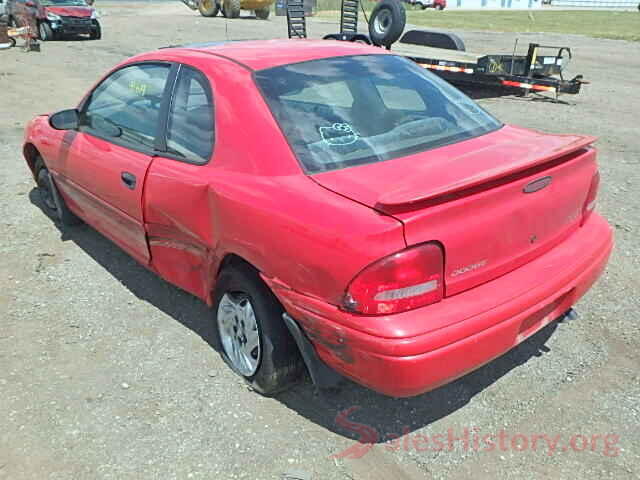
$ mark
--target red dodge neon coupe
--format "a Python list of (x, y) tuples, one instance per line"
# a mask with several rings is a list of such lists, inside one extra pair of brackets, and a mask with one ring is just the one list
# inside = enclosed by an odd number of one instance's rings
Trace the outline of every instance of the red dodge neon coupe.
[(37, 117), (27, 126), (24, 154), (47, 207), (64, 225), (84, 220), (165, 279), (208, 302), (219, 332), (223, 357), (234, 370), (266, 395), (283, 389), (301, 375), (305, 364), (317, 382), (335, 371), (367, 387), (391, 396), (412, 396), (446, 383), (502, 354), (569, 310), (602, 273), (613, 245), (609, 224), (594, 211), (599, 178), (592, 137), (547, 134), (502, 124), (453, 87), (404, 58), (378, 48), (338, 41), (281, 40), (200, 45), (163, 49), (131, 58), (107, 74), (74, 109)]

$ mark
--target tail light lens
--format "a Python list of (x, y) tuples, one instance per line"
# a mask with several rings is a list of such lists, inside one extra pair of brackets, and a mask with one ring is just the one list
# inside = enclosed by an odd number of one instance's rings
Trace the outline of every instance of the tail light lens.
[(596, 205), (596, 201), (599, 187), (600, 179), (600, 174), (597, 170), (592, 179), (588, 194), (582, 209), (582, 215), (581, 226), (584, 224), (594, 210)]
[(368, 266), (353, 279), (347, 289), (343, 303), (343, 309), (366, 315), (375, 315), (399, 313), (440, 301), (443, 296), (443, 253), (441, 247), (434, 243), (427, 243), (418, 246), (412, 247), (382, 259)]

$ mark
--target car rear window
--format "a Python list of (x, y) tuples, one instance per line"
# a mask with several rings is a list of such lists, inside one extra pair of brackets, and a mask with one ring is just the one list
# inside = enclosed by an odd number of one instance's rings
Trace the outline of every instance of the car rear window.
[(499, 122), (457, 89), (408, 60), (394, 55), (364, 55), (322, 59), (261, 70), (255, 73), (255, 79), (269, 106), (298, 159), (309, 174), (387, 160), (420, 152), (485, 134), (501, 127)]

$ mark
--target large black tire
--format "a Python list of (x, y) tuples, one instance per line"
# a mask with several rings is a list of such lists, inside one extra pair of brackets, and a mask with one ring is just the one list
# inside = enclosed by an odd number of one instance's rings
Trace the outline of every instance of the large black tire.
[(241, 0), (223, 0), (223, 13), (226, 18), (237, 18), (240, 16), (241, 4)]
[(398, 0), (381, 0), (373, 10), (369, 20), (369, 35), (371, 40), (374, 45), (387, 47), (388, 48), (399, 39), (402, 34), (406, 24), (406, 12), (402, 3)]
[(97, 21), (95, 25), (92, 29), (90, 33), (90, 39), (93, 40), (99, 40), (102, 38), (101, 31), (101, 26)]
[(66, 226), (74, 226), (82, 223), (82, 220), (77, 217), (74, 213), (70, 211), (61, 195), (58, 191), (54, 181), (49, 172), (42, 159), (38, 158), (35, 164), (35, 176), (40, 196), (43, 203), (49, 215), (62, 224)]
[(216, 0), (203, 0), (198, 4), (198, 9), (201, 15), (205, 17), (213, 17), (217, 16), (220, 10), (220, 7)]
[(243, 375), (235, 366), (227, 353), (221, 340), (221, 355), (227, 364), (250, 384), (253, 389), (264, 395), (271, 395), (283, 391), (302, 378), (305, 367), (296, 344), (282, 318), (283, 309), (278, 301), (253, 268), (246, 264), (236, 264), (224, 268), (218, 278), (214, 297), (213, 310), (216, 328), (222, 340), (222, 334), (218, 318), (219, 307), (223, 297), (227, 294), (245, 298), (249, 301), (255, 315), (260, 342), (260, 347), (257, 370), (250, 376)]
[(270, 8), (268, 7), (263, 7), (265, 8), (257, 9), (254, 11), (257, 18), (263, 20), (267, 20), (270, 14)]
[(45, 21), (39, 23), (38, 28), (39, 35), (39, 39), (44, 42), (51, 41), (55, 39), (55, 35), (50, 25)]

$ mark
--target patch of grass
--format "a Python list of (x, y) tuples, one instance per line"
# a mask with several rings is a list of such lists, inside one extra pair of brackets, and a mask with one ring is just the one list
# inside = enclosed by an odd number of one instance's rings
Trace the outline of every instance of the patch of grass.
[[(440, 12), (429, 10), (423, 11), (407, 6), (407, 22), (415, 25), (439, 29), (508, 32), (539, 32), (573, 34), (580, 34), (599, 38), (618, 39), (633, 41), (640, 41), (640, 13), (635, 11), (556, 11), (552, 10), (528, 11), (505, 10), (501, 11), (457, 11), (453, 10)], [(332, 17), (339, 21), (339, 0), (318, 0), (318, 9), (322, 17)], [(365, 1), (365, 9), (369, 14), (376, 3)]]

